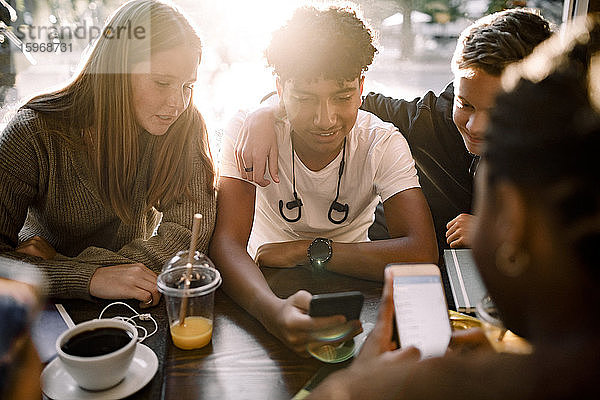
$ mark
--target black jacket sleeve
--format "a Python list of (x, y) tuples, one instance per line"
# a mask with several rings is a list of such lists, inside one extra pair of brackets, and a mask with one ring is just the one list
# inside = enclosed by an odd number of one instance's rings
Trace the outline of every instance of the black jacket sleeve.
[(474, 157), (467, 152), (462, 138), (452, 119), (454, 92), (453, 85), (449, 84), (439, 96), (430, 91), (423, 96), (409, 101), (387, 97), (380, 94), (370, 93), (364, 98), (362, 108), (395, 125), (407, 139), (416, 164), (422, 189), (431, 209), (440, 248), (448, 247), (445, 240), (446, 224), (459, 214), (471, 212), (472, 188), (472, 177), (468, 170)]
[(411, 124), (417, 113), (419, 103), (422, 98), (416, 98), (412, 101), (408, 101), (401, 99), (396, 99), (379, 94), (371, 92), (363, 99), (361, 109), (373, 113), (385, 122), (389, 122), (396, 126), (405, 137), (409, 133)]

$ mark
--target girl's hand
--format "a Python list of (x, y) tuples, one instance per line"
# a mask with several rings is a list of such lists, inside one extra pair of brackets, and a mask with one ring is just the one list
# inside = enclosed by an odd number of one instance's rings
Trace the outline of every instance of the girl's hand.
[(140, 300), (140, 307), (144, 308), (156, 305), (160, 299), (160, 294), (157, 287), (157, 275), (142, 264), (139, 263), (135, 264), (124, 264), (98, 268), (93, 275), (90, 284), (90, 294), (96, 297), (106, 299), (135, 299)]

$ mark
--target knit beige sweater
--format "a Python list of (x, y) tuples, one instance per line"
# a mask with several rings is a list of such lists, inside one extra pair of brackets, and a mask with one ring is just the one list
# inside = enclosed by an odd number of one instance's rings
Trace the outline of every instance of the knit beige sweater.
[[(214, 190), (208, 190), (199, 160), (194, 160), (194, 171), (190, 187), (193, 201), (185, 197), (167, 209), (142, 211), (145, 207), (145, 192), (149, 178), (152, 149), (161, 139), (144, 132), (141, 138), (141, 158), (134, 190), (135, 221), (131, 224), (124, 224), (113, 211), (102, 202), (88, 166), (86, 154), (69, 144), (59, 135), (50, 132), (39, 113), (22, 108), (0, 136), (0, 256), (19, 259), (38, 266), (46, 274), (45, 294), (50, 297), (91, 299), (89, 292), (90, 279), (97, 268), (120, 264), (141, 263), (158, 273), (165, 262), (177, 252), (189, 247), (193, 213), (203, 213), (198, 249), (206, 253), (215, 223), (216, 203)], [(40, 236), (47, 240), (59, 254), (52, 260), (45, 260), (15, 252), (16, 245), (34, 236)]]

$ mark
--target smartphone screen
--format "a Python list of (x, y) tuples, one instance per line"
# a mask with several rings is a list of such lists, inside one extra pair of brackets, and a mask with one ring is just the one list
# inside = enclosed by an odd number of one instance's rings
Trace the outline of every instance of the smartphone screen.
[(413, 346), (419, 348), (422, 358), (442, 356), (446, 351), (451, 334), (447, 307), (440, 276), (438, 270), (437, 275), (393, 275), (393, 295), (397, 328), (401, 347)]

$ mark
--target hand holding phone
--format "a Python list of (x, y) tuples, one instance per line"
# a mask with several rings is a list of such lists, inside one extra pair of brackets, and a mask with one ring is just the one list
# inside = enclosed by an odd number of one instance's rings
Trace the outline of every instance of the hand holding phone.
[(361, 332), (362, 330), (359, 320), (364, 298), (361, 292), (356, 291), (348, 292), (333, 293), (313, 295), (310, 303), (309, 314), (312, 317), (323, 317), (337, 315), (344, 315), (347, 321), (343, 324), (327, 328), (313, 333), (314, 338), (318, 341), (331, 342), (339, 342), (347, 339)]
[(343, 324), (331, 327), (312, 333), (316, 341), (308, 344), (307, 351), (316, 358), (324, 362), (331, 363), (343, 362), (353, 356), (355, 349), (354, 340), (349, 340), (363, 330), (359, 320), (364, 298), (361, 292), (356, 291), (348, 292), (333, 293), (313, 295), (310, 303), (309, 314), (312, 317), (321, 317), (337, 315), (344, 315), (347, 321)]
[(393, 282), (393, 295), (396, 325), (400, 347), (414, 346), (420, 350), (422, 358), (442, 356), (446, 351), (451, 336), (451, 332), (446, 301), (443, 289), (439, 268), (433, 264), (390, 264), (387, 268), (391, 270)]

